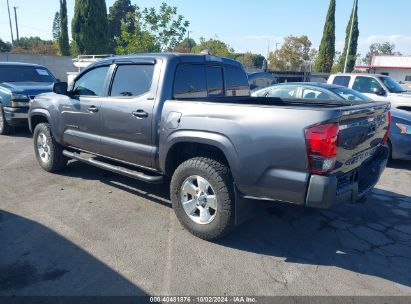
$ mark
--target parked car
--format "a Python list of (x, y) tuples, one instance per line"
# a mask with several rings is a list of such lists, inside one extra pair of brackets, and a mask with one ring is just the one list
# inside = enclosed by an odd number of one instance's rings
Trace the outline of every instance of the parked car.
[(27, 126), (27, 122), (29, 105), (30, 100), (40, 93), (51, 92), (56, 79), (48, 69), (42, 66), (33, 64), (22, 63), (0, 62), (0, 133), (1, 135), (13, 132), (13, 127), (18, 126)]
[(275, 85), (256, 91), (252, 93), (252, 97), (269, 97), (285, 99), (296, 98), (306, 100), (322, 100), (324, 101), (329, 100), (334, 102), (337, 101), (361, 101), (372, 102), (373, 100), (355, 91), (345, 87), (323, 83), (294, 82), (295, 83), (287, 83)]
[[(331, 84), (317, 83), (289, 83), (276, 85), (254, 92), (252, 96), (286, 98), (299, 98), (307, 100), (311, 100), (315, 99), (324, 101), (331, 100), (341, 100), (341, 102), (359, 101), (370, 102), (372, 99), (358, 92), (348, 88)], [(411, 160), (411, 112), (395, 109), (391, 109), (391, 115), (392, 121), (387, 144), (390, 150), (390, 157), (394, 159)]]
[(277, 78), (270, 73), (266, 72), (251, 72), (253, 73), (248, 73), (248, 77), (249, 81), (250, 89), (252, 92), (278, 83)]
[(55, 172), (64, 168), (68, 159), (73, 159), (137, 179), (157, 184), (169, 176), (171, 199), (176, 215), (184, 227), (198, 237), (208, 240), (218, 238), (232, 230), (241, 220), (250, 203), (245, 198), (256, 198), (287, 202), (310, 207), (326, 208), (335, 203), (363, 201), (382, 173), (388, 157), (388, 149), (384, 145), (389, 131), (389, 103), (368, 103), (352, 101), (348, 104), (337, 101), (327, 103), (294, 99), (288, 101), (275, 98), (250, 98), (247, 75), (241, 64), (233, 60), (201, 54), (144, 54), (104, 59), (90, 66), (76, 77), (72, 86), (67, 89), (67, 83), (55, 83), (53, 93), (38, 95), (29, 110), (29, 124), (33, 134), (35, 154), (40, 166), (46, 171)]
[(392, 107), (404, 110), (411, 111), (411, 91), (408, 91), (402, 86), (389, 76), (374, 74), (334, 74), (329, 77), (328, 82), (330, 84), (334, 84), (347, 87), (357, 91), (376, 101), (387, 101), (391, 102)]

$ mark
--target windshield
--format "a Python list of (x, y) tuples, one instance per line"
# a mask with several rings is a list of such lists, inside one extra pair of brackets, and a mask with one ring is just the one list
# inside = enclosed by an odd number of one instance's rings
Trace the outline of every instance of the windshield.
[(334, 88), (329, 90), (331, 91), (339, 96), (345, 100), (350, 101), (371, 101), (373, 100), (364, 95), (354, 90), (347, 88), (344, 87), (340, 88)]
[(379, 78), (384, 84), (391, 93), (401, 93), (406, 91), (402, 86), (390, 77), (379, 77)]
[(56, 81), (54, 77), (50, 73), (47, 69), (40, 67), (33, 66), (15, 65), (4, 65), (0, 67), (0, 82), (40, 82), (51, 83)]

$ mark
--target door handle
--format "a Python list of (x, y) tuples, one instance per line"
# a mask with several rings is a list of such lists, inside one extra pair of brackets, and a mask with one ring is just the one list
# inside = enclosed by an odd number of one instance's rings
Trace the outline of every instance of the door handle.
[(143, 119), (141, 118), (146, 118), (148, 117), (148, 113), (143, 110), (139, 110), (132, 112), (132, 115), (138, 118)]
[(87, 110), (88, 112), (95, 113), (99, 111), (99, 110), (96, 106), (92, 105), (94, 106), (90, 106)]

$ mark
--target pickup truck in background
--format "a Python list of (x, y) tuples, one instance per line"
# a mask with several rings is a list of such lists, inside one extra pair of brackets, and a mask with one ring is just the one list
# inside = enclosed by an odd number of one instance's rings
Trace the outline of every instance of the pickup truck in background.
[(355, 90), (376, 101), (389, 101), (394, 109), (396, 108), (407, 111), (411, 111), (411, 91), (408, 91), (392, 78), (386, 75), (372, 74), (362, 74), (352, 73), (344, 74), (334, 74), (329, 77), (327, 83), (348, 87), (349, 88)]
[(28, 116), (29, 102), (38, 94), (52, 91), (56, 78), (51, 74), (49, 70), (42, 66), (33, 64), (6, 62), (0, 62), (0, 135), (8, 134), (13, 131), (13, 127), (22, 126), (27, 126)]
[(156, 184), (170, 178), (170, 194), (173, 207), (179, 220), (185, 228), (198, 237), (208, 240), (216, 239), (231, 231), (238, 222), (247, 198), (265, 199), (318, 208), (327, 208), (336, 203), (364, 201), (369, 192), (377, 182), (387, 162), (388, 150), (385, 146), (390, 123), (389, 102), (369, 103), (353, 101), (345, 103), (331, 101), (269, 98), (251, 98), (247, 76), (241, 64), (233, 60), (202, 54), (147, 54), (105, 59), (95, 63), (79, 74), (69, 88), (66, 83), (55, 83), (54, 93), (42, 94), (36, 97), (29, 110), (29, 125), (34, 134), (34, 149), (39, 164), (46, 171), (55, 172), (66, 167), (68, 159), (73, 159), (137, 179)]

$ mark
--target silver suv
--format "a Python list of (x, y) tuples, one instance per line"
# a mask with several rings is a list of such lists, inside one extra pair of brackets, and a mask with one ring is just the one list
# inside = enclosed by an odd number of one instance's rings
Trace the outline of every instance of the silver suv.
[(329, 77), (328, 82), (330, 84), (334, 84), (344, 86), (355, 90), (363, 94), (376, 101), (390, 101), (393, 107), (405, 110), (411, 111), (411, 91), (408, 91), (393, 79), (388, 76), (376, 74), (334, 74)]

